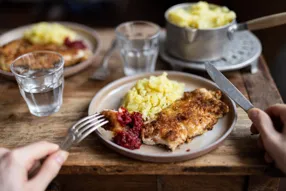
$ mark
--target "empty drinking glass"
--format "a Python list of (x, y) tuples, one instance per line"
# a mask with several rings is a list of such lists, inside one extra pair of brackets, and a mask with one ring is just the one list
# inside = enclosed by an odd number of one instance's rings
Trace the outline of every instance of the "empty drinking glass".
[(151, 72), (155, 70), (155, 65), (158, 53), (159, 46), (159, 42), (160, 28), (155, 24), (150, 22), (142, 21), (134, 21), (130, 22), (127, 22), (120, 25), (116, 28), (116, 36), (118, 47), (120, 50), (121, 57), (124, 63), (124, 71), (125, 75), (133, 75), (138, 73), (147, 72)]
[(29, 109), (32, 114), (36, 116), (47, 116), (58, 111), (62, 104), (62, 96), (64, 84), (63, 71), (64, 62), (63, 57), (59, 54), (55, 52), (47, 51), (36, 51), (21, 56), (14, 61), (11, 65), (11, 70), (15, 76), (18, 83), (21, 94), (26, 102)]

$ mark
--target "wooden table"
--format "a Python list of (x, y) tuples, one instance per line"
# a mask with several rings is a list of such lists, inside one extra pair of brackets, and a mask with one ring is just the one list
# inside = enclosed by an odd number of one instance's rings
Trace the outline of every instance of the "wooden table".
[[(266, 175), (273, 170), (264, 163), (263, 154), (256, 146), (257, 137), (250, 134), (249, 127), (251, 123), (243, 109), (238, 108), (238, 120), (234, 130), (219, 148), (206, 155), (193, 160), (178, 163), (162, 164), (148, 163), (130, 159), (120, 155), (107, 148), (94, 136), (90, 136), (79, 145), (72, 148), (69, 159), (64, 165), (57, 180), (61, 184), (62, 190), (74, 191), (79, 190), (124, 190), (132, 189), (153, 191), (186, 190), (206, 191), (215, 190), (236, 191), (243, 190), (264, 191), (277, 190), (279, 183), (279, 178), (270, 177)], [(43, 140), (59, 143), (64, 136), (68, 128), (75, 122), (87, 114), (88, 105), (96, 92), (110, 82), (123, 76), (120, 58), (118, 54), (114, 54), (110, 61), (112, 77), (106, 81), (100, 82), (88, 80), (88, 76), (93, 72), (113, 37), (113, 29), (100, 29), (99, 33), (102, 39), (103, 47), (94, 66), (72, 77), (65, 80), (64, 102), (59, 112), (51, 116), (39, 118), (31, 115), (23, 99), (20, 94), (16, 83), (0, 77), (0, 146), (12, 148), (36, 141)], [(248, 97), (256, 107), (265, 108), (276, 103), (283, 102), (271, 77), (263, 57), (260, 57), (259, 72), (253, 75), (244, 70), (225, 73), (228, 77), (244, 95)], [(170, 69), (169, 65), (159, 59), (157, 65), (158, 69)], [(206, 77), (206, 73), (201, 73), (189, 71)]]

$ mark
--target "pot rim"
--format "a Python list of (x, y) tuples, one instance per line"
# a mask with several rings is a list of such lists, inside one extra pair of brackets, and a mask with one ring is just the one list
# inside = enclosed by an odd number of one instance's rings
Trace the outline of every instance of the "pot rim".
[(234, 20), (226, 25), (221, 26), (221, 27), (206, 29), (200, 29), (188, 27), (181, 27), (169, 21), (167, 15), (168, 17), (168, 13), (172, 10), (177, 8), (181, 8), (190, 6), (196, 3), (180, 3), (182, 4), (177, 4), (172, 6), (165, 11), (164, 16), (167, 23), (175, 27), (182, 29), (193, 31), (212, 31), (224, 29), (228, 28), (233, 25), (237, 23), (235, 18)]

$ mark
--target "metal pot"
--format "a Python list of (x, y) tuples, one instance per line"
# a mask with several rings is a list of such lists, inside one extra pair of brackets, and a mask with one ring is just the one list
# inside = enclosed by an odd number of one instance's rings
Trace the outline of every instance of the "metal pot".
[(268, 16), (237, 24), (235, 20), (227, 25), (218, 28), (208, 29), (200, 29), (185, 27), (181, 27), (174, 24), (168, 21), (168, 15), (171, 10), (179, 8), (184, 8), (189, 7), (194, 3), (182, 3), (174, 6), (168, 9), (165, 13), (167, 36), (166, 38), (167, 52), (171, 55), (180, 59), (190, 61), (201, 62), (217, 60), (222, 58), (223, 53), (229, 42), (233, 36), (236, 31), (248, 30), (252, 30), (252, 31), (276, 26), (286, 24), (286, 12)]

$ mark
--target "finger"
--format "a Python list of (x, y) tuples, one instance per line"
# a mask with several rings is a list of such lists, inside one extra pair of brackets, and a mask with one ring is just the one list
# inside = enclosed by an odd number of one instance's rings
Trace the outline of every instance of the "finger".
[(275, 105), (270, 107), (265, 110), (265, 111), (269, 116), (278, 117), (279, 117), (281, 121), (285, 124), (286, 122), (286, 105), (284, 104), (277, 104)]
[(265, 150), (264, 145), (262, 141), (262, 139), (260, 135), (257, 141), (258, 147), (261, 149)]
[(37, 160), (41, 159), (50, 154), (56, 152), (59, 148), (60, 147), (56, 144), (51, 143), (43, 141), (35, 143), (22, 147), (14, 150), (15, 154), (16, 152), (17, 157), (21, 158), (21, 160), (26, 167), (29, 168), (33, 164), (35, 160)]
[(264, 156), (266, 162), (268, 163), (272, 163), (274, 161), (272, 157), (266, 152)]
[(286, 134), (286, 128), (282, 128), (286, 125), (283, 124), (286, 124), (286, 105), (278, 104), (273, 106), (272, 106), (267, 109), (266, 110), (265, 112), (269, 115), (272, 120), (273, 123), (275, 128), (278, 132)]
[(44, 162), (40, 170), (36, 176), (32, 178), (29, 182), (29, 186), (35, 188), (33, 187), (38, 188), (34, 190), (45, 190), (49, 183), (55, 178), (59, 171), (62, 165), (66, 160), (68, 156), (68, 152), (60, 150), (61, 151), (58, 151), (49, 156)]
[(258, 130), (257, 129), (253, 123), (250, 128), (251, 133), (254, 134), (259, 134)]
[(261, 110), (256, 108), (252, 108), (248, 113), (249, 118), (250, 118), (257, 129), (261, 135), (262, 137), (262, 139), (272, 136), (272, 137), (276, 137), (279, 135), (277, 131), (274, 129), (273, 124), (268, 114)]
[(0, 148), (0, 157), (1, 157), (10, 151), (9, 149), (4, 148)]

